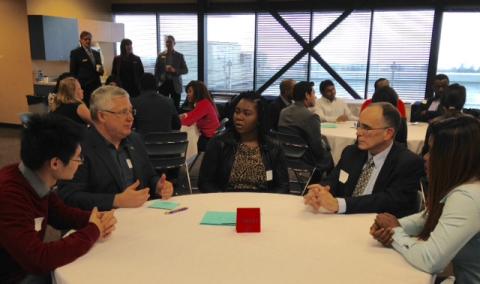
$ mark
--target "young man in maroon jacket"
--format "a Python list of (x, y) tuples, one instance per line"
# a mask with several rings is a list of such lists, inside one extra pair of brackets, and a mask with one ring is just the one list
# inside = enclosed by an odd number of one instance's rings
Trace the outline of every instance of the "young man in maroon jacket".
[[(50, 114), (45, 116), (34, 115), (29, 118), (23, 129), (21, 143), (21, 163), (7, 166), (0, 170), (0, 283), (44, 283), (49, 282), (50, 278), (49, 272), (74, 260), (87, 252), (97, 240), (107, 238), (115, 227), (116, 220), (112, 212), (100, 212), (95, 208), (90, 212), (69, 207), (64, 204), (53, 190), (58, 180), (66, 180), (71, 179), (82, 161), (80, 142), (83, 135), (82, 129), (73, 122), (60, 116)], [(57, 229), (63, 230), (73, 228), (76, 232), (58, 241), (44, 243), (43, 240), (47, 224)]]

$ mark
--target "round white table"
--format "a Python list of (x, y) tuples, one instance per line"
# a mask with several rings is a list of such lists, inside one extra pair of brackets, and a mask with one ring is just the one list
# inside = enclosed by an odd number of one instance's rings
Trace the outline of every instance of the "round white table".
[[(57, 284), (72, 283), (209, 283), (273, 283), (383, 283), (429, 283), (431, 276), (412, 267), (394, 249), (384, 248), (367, 233), (374, 218), (374, 214), (342, 215), (313, 214), (304, 204), (300, 196), (258, 193), (217, 193), (173, 197), (172, 201), (179, 202), (181, 206), (189, 206), (188, 210), (165, 216), (163, 210), (146, 208), (120, 209), (116, 211), (118, 222), (117, 229), (109, 240), (96, 244), (89, 252), (72, 263), (56, 270), (54, 275)], [(261, 207), (261, 233), (236, 233), (234, 226), (211, 226), (199, 224), (206, 211), (235, 211), (239, 207)]]
[[(321, 133), (326, 136), (332, 150), (331, 151), (335, 165), (337, 164), (345, 147), (354, 143), (356, 139), (356, 129), (353, 121), (346, 121), (348, 122), (336, 123), (322, 123)], [(428, 124), (426, 123), (407, 123), (408, 132), (407, 137), (407, 147), (414, 153), (420, 154), (424, 141)]]

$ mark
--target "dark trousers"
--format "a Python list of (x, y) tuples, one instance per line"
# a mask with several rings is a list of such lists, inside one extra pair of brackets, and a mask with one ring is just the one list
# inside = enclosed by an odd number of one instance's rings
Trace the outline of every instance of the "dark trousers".
[(180, 94), (175, 92), (175, 89), (172, 80), (167, 80), (161, 85), (160, 85), (158, 89), (159, 93), (165, 95), (163, 96), (171, 97), (173, 100), (175, 107), (177, 110), (178, 111), (180, 107)]
[(207, 145), (210, 138), (208, 138), (202, 135), (201, 134), (197, 142), (197, 152), (205, 152), (206, 150)]

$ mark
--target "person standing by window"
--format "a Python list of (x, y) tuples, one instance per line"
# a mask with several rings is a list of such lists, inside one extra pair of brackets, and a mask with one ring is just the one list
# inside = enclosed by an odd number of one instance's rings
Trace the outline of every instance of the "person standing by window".
[(140, 79), (144, 72), (144, 68), (141, 59), (137, 56), (133, 54), (132, 41), (129, 39), (122, 39), (120, 46), (121, 54), (115, 57), (112, 64), (112, 74), (116, 79), (120, 81), (121, 87), (126, 90), (131, 97), (137, 97), (140, 93)]
[(166, 50), (160, 53), (157, 58), (155, 66), (155, 76), (159, 89), (159, 93), (172, 98), (177, 109), (178, 110), (180, 106), (180, 95), (182, 91), (182, 80), (181, 75), (188, 74), (188, 69), (183, 54), (178, 52), (174, 49), (175, 43), (175, 38), (171, 35), (167, 35), (165, 38), (165, 42)]

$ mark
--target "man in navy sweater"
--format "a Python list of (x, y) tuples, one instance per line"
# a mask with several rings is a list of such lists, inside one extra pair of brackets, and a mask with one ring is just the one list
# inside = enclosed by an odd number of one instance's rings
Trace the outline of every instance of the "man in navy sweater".
[[(95, 208), (90, 212), (68, 207), (61, 200), (53, 189), (59, 179), (71, 179), (82, 161), (80, 142), (83, 135), (82, 128), (66, 118), (53, 114), (43, 116), (35, 115), (29, 118), (22, 133), (21, 150), (21, 163), (7, 166), (0, 170), (0, 283), (49, 283), (49, 272), (73, 261), (87, 252), (97, 240), (107, 238), (115, 228), (116, 220), (112, 212), (100, 212)], [(59, 230), (76, 229), (76, 232), (60, 240), (47, 243), (43, 242), (47, 224)]]

